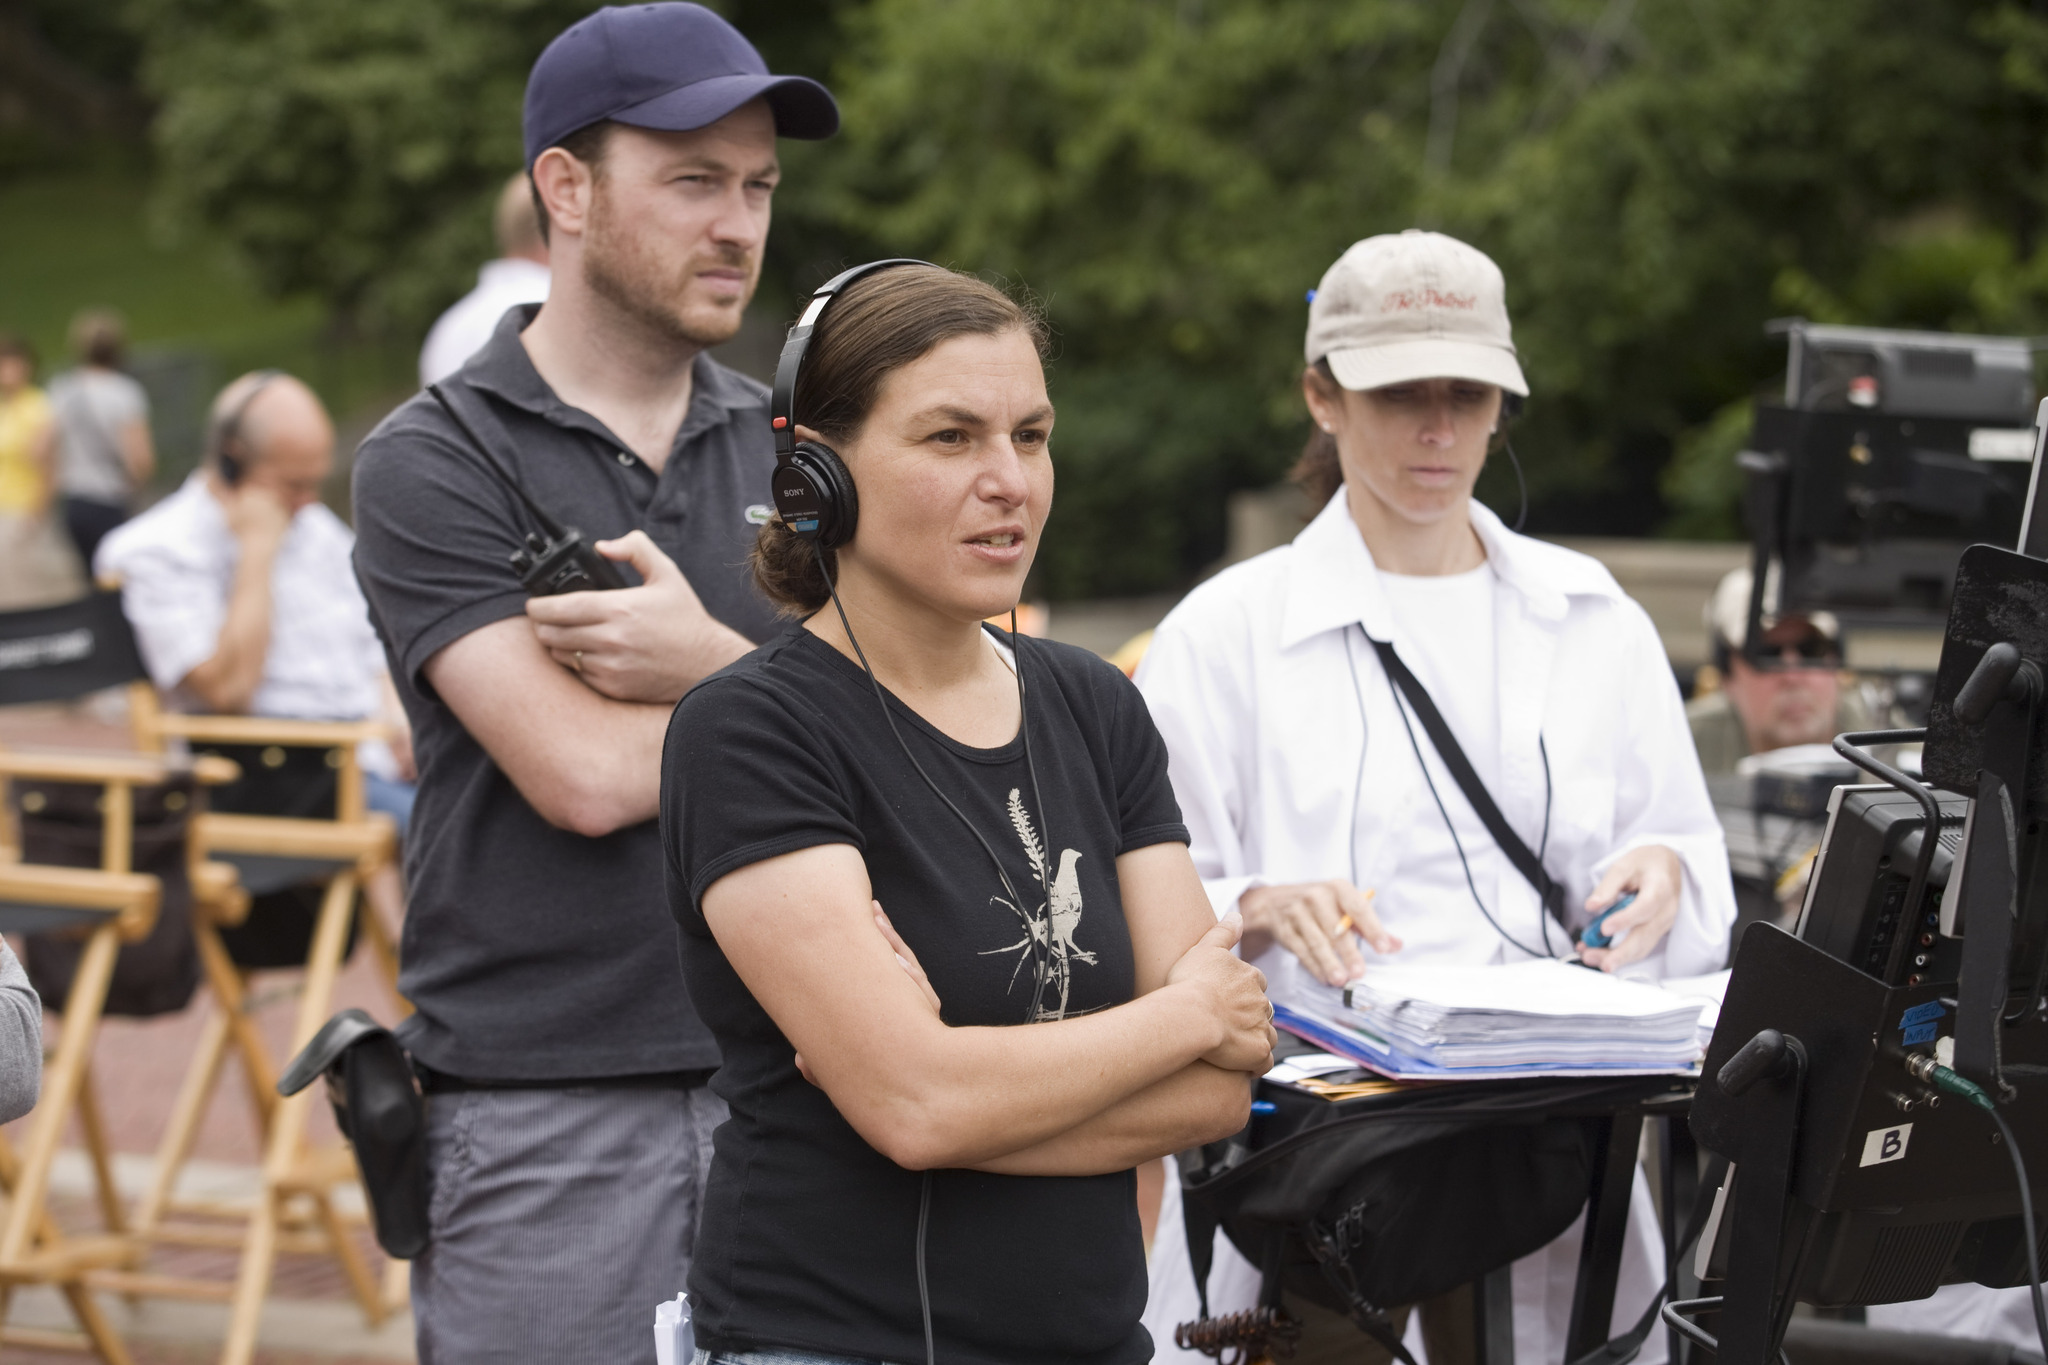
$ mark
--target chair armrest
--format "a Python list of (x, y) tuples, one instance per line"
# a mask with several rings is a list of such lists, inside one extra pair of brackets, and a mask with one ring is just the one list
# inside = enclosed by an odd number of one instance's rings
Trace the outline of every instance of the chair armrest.
[(396, 828), (389, 815), (373, 811), (359, 821), (316, 820), (208, 812), (194, 819), (194, 839), (208, 857), (244, 855), (355, 862), (368, 869), (390, 859), (396, 848)]
[(17, 748), (0, 749), (0, 777), (38, 781), (86, 784), (118, 783), (149, 787), (166, 782), (179, 768), (166, 757), (115, 750), (102, 751)]
[(380, 721), (318, 721), (265, 717), (164, 713), (154, 724), (161, 733), (201, 742), (317, 748), (351, 747), (363, 742), (390, 738), (391, 728)]
[(106, 872), (101, 870), (18, 863), (0, 865), (0, 907), (15, 904), (59, 907), (105, 913), (117, 920), (123, 941), (133, 942), (147, 935), (155, 920), (161, 897), (161, 882), (154, 875)]
[(138, 786), (156, 786), (187, 772), (203, 785), (220, 785), (240, 777), (240, 767), (230, 760), (209, 756), (190, 759), (120, 750), (84, 750), (11, 747), (0, 749), (0, 778), (85, 784), (123, 783)]

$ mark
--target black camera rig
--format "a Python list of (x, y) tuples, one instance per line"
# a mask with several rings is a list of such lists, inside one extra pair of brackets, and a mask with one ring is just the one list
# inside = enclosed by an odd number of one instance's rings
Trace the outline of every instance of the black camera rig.
[[(1757, 923), (1744, 934), (1691, 1116), (1700, 1143), (1734, 1163), (1701, 1254), (1704, 1271), (1724, 1270), (1725, 1294), (1666, 1307), (1667, 1321), (1729, 1365), (1775, 1362), (1795, 1302), (1840, 1306), (1923, 1299), (1944, 1283), (2038, 1284), (2042, 1256), (2025, 1169), (2048, 1170), (2048, 836), (2048, 746), (2041, 726), (2048, 647), (2048, 504), (2038, 432), (2015, 551), (1975, 544), (1957, 561), (1927, 730), (1841, 735), (1835, 748), (1881, 783), (1838, 788), (1796, 933)], [(1923, 782), (1878, 760), (1865, 746), (1924, 741)], [(1717, 1316), (1718, 1340), (1691, 1319)]]
[(1950, 606), (1958, 552), (1972, 543), (2013, 544), (2021, 519), (2033, 446), (2033, 339), (1823, 325), (1788, 318), (1770, 326), (1789, 340), (1783, 402), (1758, 405), (1749, 447), (1737, 457), (1747, 479), (1745, 512), (1752, 538), (1753, 576), (1744, 652), (1764, 667), (1759, 627), (1770, 580), (1777, 581), (1778, 613), (1831, 611), (1847, 626), (1938, 631)]

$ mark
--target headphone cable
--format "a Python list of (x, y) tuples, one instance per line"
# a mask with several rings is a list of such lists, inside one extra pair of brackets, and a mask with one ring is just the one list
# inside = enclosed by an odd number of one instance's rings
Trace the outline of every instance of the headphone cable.
[(1508, 456), (1517, 481), (1520, 503), (1517, 518), (1510, 529), (1517, 533), (1522, 532), (1528, 513), (1528, 493), (1523, 469), (1510, 440), (1503, 432), (1503, 448)]
[[(977, 827), (930, 776), (902, 736), (876, 674), (853, 632), (820, 547), (812, 541), (819, 568), (841, 623), (878, 700), (894, 739), (927, 787), (947, 806), (982, 846), (1017, 911), (1025, 917), (1027, 933), (1031, 930), (1029, 914), (995, 851)], [(936, 1365), (933, 1322), (926, 1267), (926, 1240), (932, 1185), (931, 1171), (922, 1172), (915, 1256), (927, 1365)], [(1045, 810), (1031, 753), (1021, 646), (1014, 607), (1012, 613), (1012, 657), (1019, 690), (1020, 726), (1027, 769), (1043, 826)], [(1045, 986), (1052, 973), (1052, 935), (1051, 888), (1048, 884), (1040, 962), (1030, 1022), (1041, 1021)], [(1045, 842), (1051, 846), (1049, 831)]]
[(928, 1169), (921, 1173), (921, 1186), (916, 1245), (916, 1270), (926, 1351), (926, 1365), (936, 1365), (933, 1323), (927, 1277), (926, 1256), (926, 1237), (932, 1189), (932, 1172)]

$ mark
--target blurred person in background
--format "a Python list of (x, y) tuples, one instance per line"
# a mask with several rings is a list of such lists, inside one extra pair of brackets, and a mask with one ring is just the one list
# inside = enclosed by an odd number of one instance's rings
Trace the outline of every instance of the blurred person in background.
[(500, 255), (480, 268), (476, 287), (442, 314), (428, 333), (418, 362), (422, 387), (445, 378), (485, 346), (506, 310), (520, 304), (544, 302), (550, 290), (549, 258), (527, 174), (522, 170), (508, 179), (499, 194), (493, 214), (493, 227)]
[(1731, 774), (1746, 756), (1799, 745), (1829, 744), (1838, 733), (1879, 728), (1882, 723), (1858, 686), (1844, 683), (1841, 627), (1831, 612), (1777, 614), (1774, 575), (1769, 575), (1762, 619), (1764, 650), (1773, 658), (1770, 666), (1760, 667), (1744, 653), (1753, 572), (1743, 567), (1724, 576), (1705, 609), (1719, 686), (1687, 703), (1687, 718), (1702, 767), (1707, 774)]
[[(391, 814), (403, 833), (412, 803), (410, 737), (351, 565), (354, 534), (318, 497), (333, 468), (334, 429), (322, 402), (303, 382), (279, 371), (257, 371), (224, 387), (211, 408), (205, 463), (174, 492), (106, 537), (93, 564), (96, 577), (120, 581), (124, 609), (151, 677), (170, 705), (181, 710), (316, 720), (382, 719), (395, 728), (392, 742), (364, 745), (360, 754), (369, 806)], [(332, 771), (318, 750), (276, 750), (289, 763), (306, 769), (266, 773), (245, 763), (244, 779), (215, 793), (214, 807), (313, 818), (332, 810)], [(401, 916), (397, 872), (387, 865), (365, 887), (384, 922), (395, 926)]]
[(56, 433), (53, 414), (45, 393), (34, 384), (35, 356), (31, 347), (19, 337), (0, 333), (0, 610), (51, 604), (75, 596), (82, 588), (78, 563), (51, 516), (54, 500), (53, 460)]
[(136, 494), (154, 471), (156, 457), (149, 426), (149, 402), (142, 385), (120, 369), (126, 353), (126, 325), (118, 313), (102, 309), (83, 312), (72, 323), (69, 337), (77, 366), (53, 378), (48, 392), (58, 422), (57, 473), (65, 523), (82, 563), (91, 566), (102, 538), (129, 517)]

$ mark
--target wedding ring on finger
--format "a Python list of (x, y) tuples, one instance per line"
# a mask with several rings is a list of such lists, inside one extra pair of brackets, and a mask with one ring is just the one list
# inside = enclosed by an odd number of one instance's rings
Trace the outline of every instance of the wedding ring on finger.
[(578, 650), (574, 652), (572, 668), (580, 673), (583, 671), (583, 667), (584, 651)]

